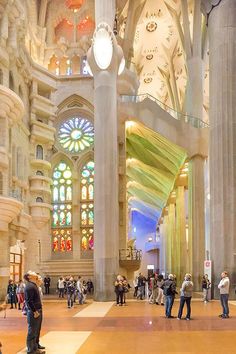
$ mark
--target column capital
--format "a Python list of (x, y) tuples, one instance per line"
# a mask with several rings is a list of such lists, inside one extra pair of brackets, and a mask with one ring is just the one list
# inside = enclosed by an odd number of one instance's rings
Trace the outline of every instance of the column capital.
[(208, 19), (212, 10), (220, 4), (222, 0), (201, 0), (201, 9), (203, 13), (207, 18), (207, 21), (208, 23)]

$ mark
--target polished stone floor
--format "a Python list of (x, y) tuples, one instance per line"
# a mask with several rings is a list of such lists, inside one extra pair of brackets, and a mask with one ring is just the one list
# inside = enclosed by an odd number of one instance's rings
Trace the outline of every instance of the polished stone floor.
[[(197, 298), (192, 300), (192, 321), (172, 319), (165, 319), (164, 314), (164, 307), (149, 304), (145, 301), (128, 301), (127, 307), (117, 307), (112, 303), (96, 303), (89, 300), (88, 304), (81, 306), (77, 305), (72, 309), (68, 309), (64, 301), (45, 299), (44, 304), (44, 317), (41, 335), (41, 343), (47, 347), (47, 354), (145, 354), (163, 353), (174, 354), (236, 354), (235, 340), (236, 336), (236, 303), (230, 302), (230, 311), (231, 317), (227, 319), (221, 319), (217, 317), (221, 312), (219, 302), (215, 301), (205, 304)], [(7, 309), (6, 318), (0, 313), (0, 339), (3, 345), (2, 354), (25, 353), (26, 319), (20, 311)], [(173, 310), (173, 315), (177, 314), (179, 302), (176, 301)]]

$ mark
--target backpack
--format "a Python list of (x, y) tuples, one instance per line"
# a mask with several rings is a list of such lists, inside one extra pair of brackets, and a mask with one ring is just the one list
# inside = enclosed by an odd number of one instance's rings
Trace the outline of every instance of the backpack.
[(164, 295), (172, 295), (173, 294), (172, 291), (172, 282), (169, 283), (165, 284), (164, 283), (164, 287), (163, 291)]

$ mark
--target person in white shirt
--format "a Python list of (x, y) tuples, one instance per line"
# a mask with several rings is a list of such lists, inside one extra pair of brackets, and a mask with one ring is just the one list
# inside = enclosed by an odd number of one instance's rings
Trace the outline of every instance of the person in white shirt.
[(83, 285), (81, 277), (82, 276), (78, 276), (77, 287), (78, 296), (79, 304), (82, 305), (83, 303)]
[(223, 312), (219, 317), (223, 318), (221, 319), (229, 318), (229, 309), (228, 305), (229, 291), (230, 283), (228, 275), (229, 274), (225, 271), (221, 273), (221, 280), (218, 286), (218, 287), (220, 291), (220, 299)]

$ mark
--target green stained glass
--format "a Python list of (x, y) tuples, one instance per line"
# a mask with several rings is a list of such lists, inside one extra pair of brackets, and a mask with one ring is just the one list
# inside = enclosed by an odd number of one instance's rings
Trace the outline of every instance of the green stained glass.
[(94, 178), (92, 177), (94, 174), (94, 161), (90, 161), (82, 167), (81, 176), (81, 207), (80, 212), (81, 232), (82, 236), (81, 238), (81, 242), (82, 258), (83, 256), (83, 252), (90, 252), (93, 250), (94, 246), (93, 228), (94, 222), (94, 205), (93, 201), (94, 197)]
[(66, 217), (66, 225), (71, 225), (71, 212), (67, 212)]
[(60, 199), (61, 201), (65, 201), (65, 186), (63, 185), (61, 186), (60, 187)]
[(89, 211), (88, 216), (89, 221), (88, 219), (89, 223), (88, 221), (89, 225), (93, 225), (94, 221), (94, 216), (93, 211)]
[(87, 177), (91, 174), (90, 173), (87, 169), (83, 171), (82, 170), (82, 175), (83, 177)]
[(60, 125), (58, 133), (59, 141), (62, 147), (66, 150), (72, 153), (83, 151), (93, 145), (94, 141), (94, 128), (92, 123), (87, 119), (79, 117), (74, 118), (70, 119)]
[(54, 203), (56, 201), (58, 201), (58, 197), (59, 193), (58, 194), (58, 189), (59, 188), (55, 187), (53, 189), (53, 199)]
[(53, 175), (53, 177), (57, 179), (61, 177), (61, 172), (57, 171), (55, 171)]
[[(72, 207), (71, 203), (72, 199), (72, 183), (71, 176), (72, 176), (70, 167), (63, 161), (62, 161), (54, 168), (53, 175), (52, 202), (53, 203), (52, 224), (53, 228), (57, 227), (61, 227), (61, 235), (66, 232), (63, 227), (67, 228), (72, 225)], [(70, 248), (68, 244), (68, 249)]]

